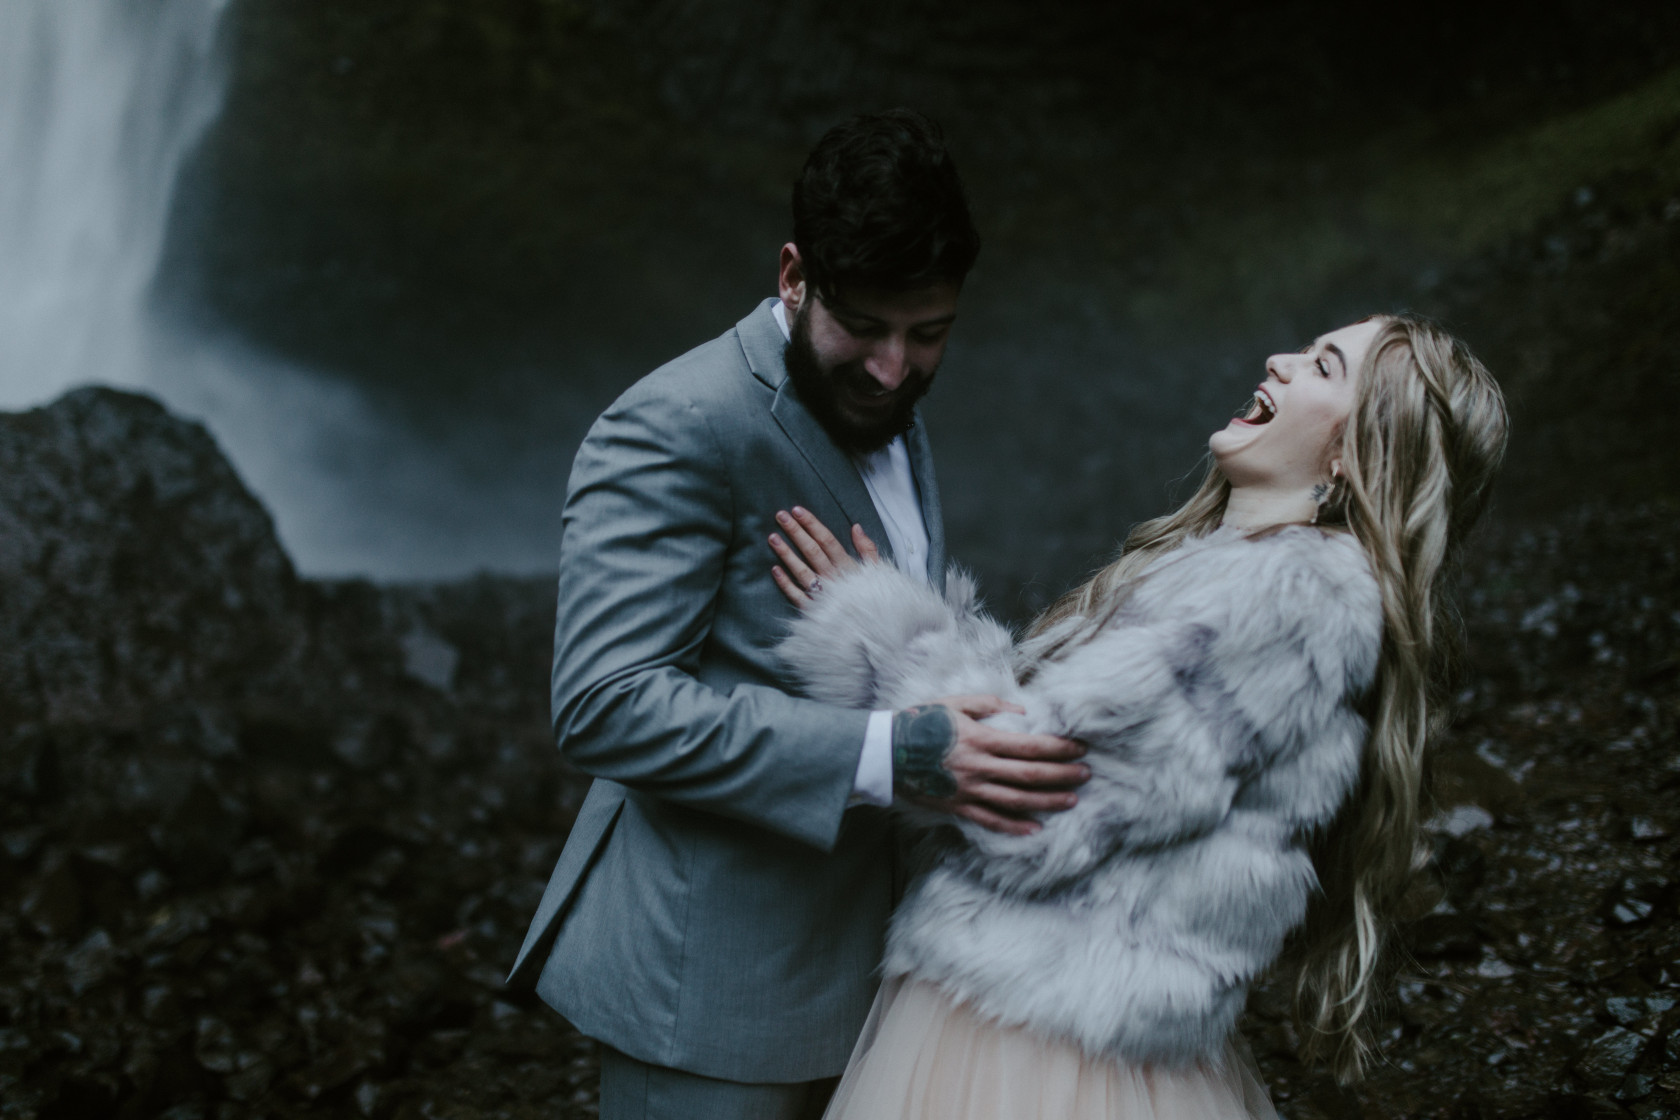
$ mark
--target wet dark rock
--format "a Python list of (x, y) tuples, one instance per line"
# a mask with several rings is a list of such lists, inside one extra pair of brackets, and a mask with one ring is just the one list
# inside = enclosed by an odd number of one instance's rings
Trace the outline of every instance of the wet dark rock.
[(1614, 927), (1632, 926), (1651, 920), (1673, 893), (1672, 885), (1665, 880), (1653, 877), (1626, 877), (1606, 894), (1604, 905), (1605, 920)]
[(23, 902), (23, 913), (40, 933), (48, 937), (69, 938), (79, 929), (83, 914), (82, 890), (76, 876), (73, 862), (65, 853), (58, 853), (49, 859), (42, 873), (36, 876)]
[(87, 1117), (111, 1115), (119, 1097), (119, 1086), (108, 1079), (71, 1075), (59, 1081), (52, 1096), (52, 1102), (36, 1114), (44, 1120), (80, 1120)]
[(228, 1074), (238, 1067), (237, 1042), (230, 1027), (224, 1021), (206, 1015), (198, 1020), (193, 1054), (201, 1066), (214, 1073)]
[[(1680, 1110), (1680, 1082), (1669, 1040), (1680, 1025), (1680, 925), (1674, 918), (1676, 848), (1669, 825), (1680, 766), (1680, 694), (1674, 683), (1635, 687), (1623, 662), (1590, 656), (1589, 634), (1603, 633), (1605, 647), (1642, 652), (1680, 648), (1680, 516), (1668, 505), (1641, 510), (1587, 509), (1493, 542), (1464, 579), (1471, 673), (1453, 729), (1441, 746), (1443, 807), (1431, 825), (1433, 857), (1417, 899), (1425, 909), (1399, 931), (1407, 954), (1393, 1002), (1377, 1032), (1384, 1058), (1357, 1092), (1359, 1108), (1339, 1113), (1311, 1103), (1313, 1078), (1274, 1037), (1277, 1028), (1253, 1014), (1257, 1055), (1284, 1113), (1294, 1120), (1471, 1115), (1508, 1120), (1650, 1117)], [(1587, 656), (1558, 644), (1579, 626)]]
[(1676, 1006), (1676, 998), (1669, 996), (1652, 996), (1648, 997), (1614, 997), (1605, 1001), (1605, 1009), (1608, 1016), (1621, 1027), (1649, 1032), (1649, 1027)]
[(1442, 877), (1447, 901), (1455, 907), (1462, 908), (1470, 903), (1486, 877), (1488, 863), (1484, 851), (1475, 844), (1459, 838), (1453, 838), (1442, 844), (1434, 859), (1434, 866)]
[(167, 870), (173, 877), (194, 885), (213, 880), (225, 870), (230, 856), (243, 833), (248, 813), (200, 779), (193, 782), (179, 801), (165, 813), (151, 831), (153, 842), (166, 861)]
[(295, 655), (299, 633), (291, 622), (300, 591), (289, 560), (279, 546), (268, 513), (251, 497), (203, 427), (172, 416), (150, 397), (90, 387), (72, 392), (45, 408), (0, 417), (0, 586), (0, 696), (22, 716), (63, 720), (127, 706), (216, 696), (230, 672), (260, 678)]
[(331, 765), (336, 757), (331, 748), (334, 735), (328, 721), (311, 719), (293, 712), (284, 712), (259, 704), (247, 708), (242, 715), (238, 740), (242, 752), (258, 761), (283, 764), (301, 769), (314, 769)]
[(1629, 819), (1627, 823), (1628, 837), (1639, 842), (1654, 842), (1668, 839), (1672, 834), (1669, 824), (1647, 816), (1636, 816)]
[[(97, 390), (0, 423), (0, 569), (8, 594), (0, 605), (0, 858), (0, 879), (18, 899), (0, 972), (0, 1025), (17, 1032), (0, 1049), (0, 1096), (43, 1115), (392, 1115), (427, 1093), (453, 1099), (467, 1067), (505, 1059), (471, 1027), (493, 1019), (501, 975), (583, 790), (548, 741), (545, 687), (553, 589), (548, 580), (475, 579), (455, 586), (382, 588), (358, 581), (314, 583), (294, 577), (264, 515), (201, 431), (136, 395)], [(578, 1040), (560, 1019), (528, 1015), (526, 1053), (576, 1061)], [(73, 636), (23, 607), (63, 602)], [(564, 1078), (543, 1090), (560, 1115), (579, 1084)], [(62, 662), (68, 669), (48, 684), (41, 672)], [(4, 535), (27, 520), (26, 537)]]
[(148, 732), (149, 738), (169, 750), (189, 752), (205, 758), (220, 760), (233, 757), (240, 749), (238, 724), (230, 712), (203, 704), (191, 704), (159, 712)]
[(170, 1024), (180, 1021), (182, 1013), (182, 1006), (173, 987), (162, 984), (158, 984), (145, 989), (142, 996), (142, 1010), (146, 1019), (155, 1023)]
[(1615, 1027), (1589, 1042), (1577, 1064), (1583, 1074), (1596, 1082), (1618, 1082), (1628, 1075), (1650, 1044), (1650, 1040), (1641, 1034), (1619, 1027)]
[(332, 741), (332, 750), (339, 760), (352, 769), (366, 771), (393, 764), (410, 742), (408, 728), (399, 717), (388, 713), (378, 715), (349, 720), (335, 734)]
[(7, 793), (22, 800), (38, 804), (49, 804), (59, 799), (65, 791), (65, 780), (60, 763), (57, 745), (52, 736), (40, 728), (25, 726), (17, 730), (0, 742), (0, 757), (4, 757), (4, 787)]
[(1424, 960), (1445, 959), (1471, 960), (1482, 957), (1482, 939), (1474, 921), (1462, 914), (1442, 913), (1427, 916), (1407, 927), (1405, 937), (1407, 947), (1414, 956)]
[(117, 963), (117, 952), (110, 935), (101, 928), (92, 933), (66, 956), (64, 964), (67, 982), (72, 994), (78, 996), (105, 981), (115, 970)]

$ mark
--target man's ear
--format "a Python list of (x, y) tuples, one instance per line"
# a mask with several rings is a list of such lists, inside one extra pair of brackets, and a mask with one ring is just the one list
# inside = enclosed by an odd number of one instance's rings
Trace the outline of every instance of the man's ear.
[(806, 296), (807, 284), (799, 251), (794, 243), (790, 242), (783, 245), (780, 252), (779, 273), (779, 294), (790, 313), (797, 313), (802, 305)]

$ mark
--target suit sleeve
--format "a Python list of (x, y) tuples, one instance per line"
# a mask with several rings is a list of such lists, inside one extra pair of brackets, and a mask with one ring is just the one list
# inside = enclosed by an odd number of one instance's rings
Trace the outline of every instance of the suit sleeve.
[(551, 699), (556, 741), (567, 758), (585, 772), (679, 804), (748, 822), (826, 850), (833, 847), (854, 782), (869, 713), (791, 697), (773, 688), (743, 684), (725, 694), (697, 681), (696, 674), (723, 579), (733, 531), (733, 500), (726, 465), (703, 413), (688, 401), (634, 390), (596, 421), (575, 459), (564, 512)]

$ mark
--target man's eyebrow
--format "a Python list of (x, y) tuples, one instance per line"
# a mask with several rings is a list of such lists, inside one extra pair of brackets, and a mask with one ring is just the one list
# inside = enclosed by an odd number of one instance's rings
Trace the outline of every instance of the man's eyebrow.
[(824, 297), (823, 301), (832, 312), (842, 317), (866, 322), (873, 325), (885, 325), (885, 320), (868, 314), (853, 307), (837, 297)]
[[(823, 302), (829, 307), (830, 311), (839, 317), (858, 321), (873, 326), (888, 326), (888, 321), (856, 309), (839, 298), (824, 298)], [(949, 325), (957, 319), (957, 312), (953, 311), (942, 316), (916, 322), (910, 325), (911, 329), (920, 329)]]
[(955, 321), (958, 315), (954, 311), (949, 314), (926, 320), (919, 321), (911, 325), (913, 329), (917, 329), (947, 325)]

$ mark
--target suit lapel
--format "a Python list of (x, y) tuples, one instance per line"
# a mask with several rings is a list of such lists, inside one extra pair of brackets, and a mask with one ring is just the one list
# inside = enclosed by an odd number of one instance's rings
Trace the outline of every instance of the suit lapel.
[(892, 551), (877, 512), (854, 462), (831, 439), (802, 403), (787, 376), (784, 357), (786, 342), (770, 310), (775, 300), (767, 300), (737, 324), (737, 333), (745, 356), (754, 375), (776, 391), (771, 411), (784, 433), (805, 458), (846, 517), (848, 524), (828, 526), (843, 540), (848, 540), (850, 523), (859, 523), (889, 559)]
[(803, 406), (788, 380), (778, 390), (772, 408), (772, 414), (790, 439), (810, 464), (848, 519), (848, 525), (831, 525), (830, 529), (848, 544), (850, 523), (858, 523), (889, 559), (892, 552), (885, 530), (856, 466), (850, 458), (836, 446), (820, 425)]
[(918, 408), (914, 425), (906, 436), (908, 452), (929, 544), (927, 565), (929, 579), (933, 586), (942, 591), (945, 585), (946, 547), (941, 501), (935, 474), (932, 455), (922, 414)]

